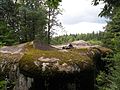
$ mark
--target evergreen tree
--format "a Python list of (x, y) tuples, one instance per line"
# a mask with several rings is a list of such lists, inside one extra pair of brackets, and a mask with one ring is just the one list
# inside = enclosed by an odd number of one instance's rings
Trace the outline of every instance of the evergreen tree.
[(116, 51), (120, 51), (120, 47), (119, 49), (120, 45), (119, 42), (120, 44), (120, 7), (115, 8), (117, 9), (117, 10), (116, 14), (115, 12), (112, 18), (108, 23), (106, 27), (106, 32), (105, 30), (106, 35), (105, 33), (105, 39), (109, 39), (108, 40), (104, 40), (106, 47), (108, 45), (110, 48)]
[[(111, 72), (110, 70), (110, 72), (111, 74), (105, 76), (109, 79), (110, 83), (106, 83), (106, 84), (104, 87), (102, 84), (101, 88), (102, 86), (102, 90), (104, 89), (105, 90), (120, 90), (120, 81), (119, 83), (120, 79), (119, 77), (120, 75), (119, 69), (120, 67), (120, 62), (119, 64), (120, 60), (119, 62), (120, 58), (120, 47), (119, 49), (120, 45), (120, 25), (119, 27), (120, 21), (120, 0), (97, 0), (93, 0), (94, 4), (95, 5), (99, 4), (102, 1), (103, 1), (105, 5), (103, 9), (100, 14), (100, 16), (102, 16), (106, 17), (110, 19), (110, 21), (108, 21), (106, 28), (106, 29), (103, 42), (105, 46), (111, 48), (113, 50), (114, 54), (113, 58), (115, 65), (114, 63), (115, 70), (113, 67)], [(104, 82), (103, 80), (100, 81)]]

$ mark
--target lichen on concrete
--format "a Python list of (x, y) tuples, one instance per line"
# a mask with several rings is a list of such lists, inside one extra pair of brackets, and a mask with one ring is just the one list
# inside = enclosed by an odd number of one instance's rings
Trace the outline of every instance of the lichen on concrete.
[(66, 51), (68, 52), (62, 52), (58, 50), (46, 50), (48, 51), (35, 49), (31, 46), (28, 46), (26, 49), (24, 54), (20, 61), (20, 67), (24, 72), (35, 73), (40, 74), (41, 72), (43, 73), (48, 71), (46, 70), (53, 72), (51, 71), (56, 72), (63, 72), (70, 73), (83, 71), (83, 70), (92, 68), (93, 67), (93, 63), (92, 60), (87, 54), (88, 49), (84, 48), (85, 49), (74, 49), (76, 48), (72, 49)]
[(43, 50), (35, 49), (32, 44), (33, 43), (28, 43), (24, 44), (16, 46), (4, 47), (0, 49), (0, 65), (1, 71), (4, 71), (4, 68), (8, 68), (9, 71), (9, 64), (14, 63), (18, 63), (19, 65), (20, 70), (24, 72), (36, 75), (48, 72), (64, 72), (68, 73), (79, 72), (84, 70), (91, 69), (94, 67), (94, 63), (93, 58), (97, 52), (97, 54), (99, 54), (104, 55), (109, 52), (110, 52), (110, 50), (102, 47), (97, 47), (77, 48), (79, 47), (75, 48), (66, 50), (66, 51), (61, 49)]
[[(79, 78), (80, 74), (82, 76), (80, 78), (84, 77), (82, 80), (84, 81), (84, 78), (88, 78), (83, 76), (85, 75), (88, 76), (89, 76), (89, 74), (92, 76), (89, 78), (91, 81), (91, 77), (92, 77), (94, 77), (93, 72), (95, 70), (95, 66), (97, 66), (95, 62), (102, 59), (100, 58), (103, 57), (113, 52), (111, 50), (103, 47), (84, 46), (78, 46), (71, 49), (61, 49), (55, 48), (50, 46), (50, 49), (45, 48), (46, 50), (42, 49), (44, 50), (34, 48), (33, 44), (31, 43), (24, 43), (26, 44), (22, 44), (14, 46), (7, 46), (0, 48), (0, 80), (3, 80), (7, 78), (9, 82), (15, 83), (13, 90), (18, 90), (19, 87), (22, 87), (26, 89), (24, 90), (28, 90), (34, 81), (33, 79), (37, 78), (41, 79), (41, 77), (47, 78), (51, 79), (49, 80), (55, 79), (59, 77), (60, 78), (67, 77), (67, 78), (71, 77), (71, 76), (75, 78), (74, 75), (75, 73)], [(94, 89), (89, 89), (92, 90)], [(22, 83), (23, 81), (23, 85)]]

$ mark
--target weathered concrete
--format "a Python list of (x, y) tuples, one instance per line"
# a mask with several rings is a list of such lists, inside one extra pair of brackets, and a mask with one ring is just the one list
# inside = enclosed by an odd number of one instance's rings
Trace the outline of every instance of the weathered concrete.
[(90, 46), (86, 48), (83, 45), (83, 48), (75, 48), (66, 50), (58, 49), (51, 48), (50, 50), (42, 50), (34, 49), (32, 43), (25, 43), (27, 44), (23, 44), (14, 46), (6, 47), (2, 47), (0, 50), (0, 79), (3, 80), (7, 80), (6, 88), (11, 88), (10, 90), (57, 90), (94, 90), (94, 83), (95, 73), (96, 63), (101, 60), (101, 57), (104, 57), (112, 51), (108, 49), (101, 47), (96, 47)]

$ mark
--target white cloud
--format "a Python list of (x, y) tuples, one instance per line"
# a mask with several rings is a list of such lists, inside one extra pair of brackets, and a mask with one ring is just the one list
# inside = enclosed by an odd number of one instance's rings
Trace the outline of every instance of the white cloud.
[(79, 33), (90, 33), (94, 31), (96, 32), (101, 31), (103, 31), (103, 27), (107, 24), (98, 23), (94, 23), (84, 22), (80, 22), (80, 23), (72, 25), (67, 25), (65, 26), (67, 31), (67, 34), (71, 34), (70, 33), (74, 34)]
[[(73, 34), (78, 33), (85, 33), (95, 31), (103, 30), (103, 26), (105, 26), (106, 25), (105, 18), (102, 18), (98, 17), (98, 15), (102, 9), (100, 8), (103, 8), (103, 5), (94, 6), (90, 4), (92, 4), (92, 0), (62, 0), (62, 8), (64, 9), (63, 14), (62, 16), (59, 16), (59, 18), (65, 28), (65, 30), (69, 33), (67, 34), (72, 33), (72, 34), (75, 33)], [(65, 34), (64, 31), (63, 33)]]
[[(59, 30), (57, 31), (58, 35), (69, 34), (67, 35), (72, 34), (85, 33), (90, 33), (94, 31), (94, 32), (103, 31), (104, 31), (103, 26), (104, 28), (106, 24), (102, 23), (96, 23), (84, 22), (80, 22), (80, 23), (72, 25), (64, 25), (65, 27), (65, 31), (61, 31)], [(57, 35), (56, 34), (56, 36), (57, 36)]]

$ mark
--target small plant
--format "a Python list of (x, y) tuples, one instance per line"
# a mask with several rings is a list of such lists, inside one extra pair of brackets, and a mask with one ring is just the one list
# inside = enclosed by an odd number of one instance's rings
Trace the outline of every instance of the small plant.
[(0, 81), (0, 90), (4, 90), (5, 89), (5, 85), (8, 83), (4, 80)]
[(87, 42), (93, 45), (102, 45), (102, 42), (97, 40), (91, 40), (87, 41)]

